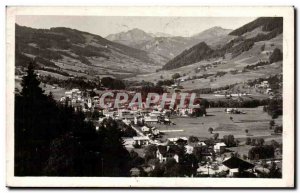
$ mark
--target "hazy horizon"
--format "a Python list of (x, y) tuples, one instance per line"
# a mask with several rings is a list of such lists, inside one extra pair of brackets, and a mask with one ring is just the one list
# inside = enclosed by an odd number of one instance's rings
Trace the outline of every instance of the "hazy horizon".
[(235, 29), (244, 25), (254, 20), (256, 18), (248, 17), (177, 17), (148, 17), (134, 16), (130, 17), (112, 16), (41, 16), (34, 15), (30, 16), (26, 15), (27, 16), (16, 16), (16, 22), (18, 25), (42, 29), (49, 29), (53, 27), (67, 27), (99, 35), (105, 37), (109, 35), (127, 31), (136, 28), (140, 29), (148, 33), (165, 33), (174, 36), (183, 36), (188, 37), (196, 34), (213, 27), (218, 26), (227, 29)]

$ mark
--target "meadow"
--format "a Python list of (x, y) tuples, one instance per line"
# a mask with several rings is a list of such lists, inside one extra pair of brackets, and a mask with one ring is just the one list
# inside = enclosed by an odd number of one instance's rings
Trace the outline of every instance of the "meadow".
[[(229, 114), (225, 113), (224, 108), (211, 108), (207, 109), (207, 116), (195, 118), (183, 117), (171, 119), (176, 125), (167, 126), (163, 125), (157, 125), (157, 128), (161, 130), (182, 130), (184, 131), (172, 132), (167, 132), (162, 138), (183, 137), (196, 136), (204, 139), (205, 138), (213, 137), (214, 133), (219, 133), (219, 138), (223, 138), (224, 135), (234, 135), (234, 137), (243, 140), (247, 137), (252, 137), (275, 138), (281, 138), (281, 135), (277, 136), (271, 135), (272, 131), (269, 128), (269, 123), (271, 118), (268, 114), (264, 112), (262, 107), (256, 108), (244, 108), (238, 109), (247, 114)], [(274, 120), (277, 125), (282, 125), (282, 118), (281, 116)], [(210, 127), (214, 129), (212, 135), (208, 130)], [(248, 133), (244, 132), (248, 129)]]

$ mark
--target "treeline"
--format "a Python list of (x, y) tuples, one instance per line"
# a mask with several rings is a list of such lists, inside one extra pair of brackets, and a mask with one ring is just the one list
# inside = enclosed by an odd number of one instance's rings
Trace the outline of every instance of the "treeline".
[(245, 100), (241, 101), (229, 99), (227, 100), (209, 101), (209, 107), (212, 108), (247, 108), (255, 108), (259, 106), (263, 106), (268, 104), (269, 103), (269, 99), (265, 99), (259, 100), (256, 99), (252, 100)]
[(53, 85), (57, 85), (60, 87), (68, 89), (79, 88), (80, 90), (91, 89), (98, 88), (96, 89), (101, 89), (101, 85), (99, 81), (93, 80), (95, 81), (90, 81), (85, 79), (81, 77), (69, 78), (65, 80), (56, 78), (51, 76), (52, 75), (49, 75), (45, 76), (40, 76), (39, 78), (42, 83)]
[(42, 70), (43, 71), (55, 73), (63, 76), (69, 77), (70, 75), (70, 74), (64, 71), (56, 69), (44, 67), (40, 66), (42, 67), (38, 67), (35, 69), (40, 70)]
[(15, 176), (128, 176), (129, 172), (131, 159), (129, 154), (123, 145), (122, 136), (122, 132), (118, 127), (118, 123), (111, 119), (105, 119), (100, 125), (97, 131), (91, 122), (86, 122), (83, 112), (75, 112), (72, 108), (65, 105), (59, 105), (53, 99), (51, 93), (49, 96), (45, 95), (43, 90), (39, 86), (40, 82), (37, 77), (33, 69), (33, 65), (29, 65), (27, 72), (22, 81), (22, 89), (21, 93), (15, 96), (15, 155), (14, 168)]
[(155, 84), (158, 86), (170, 86), (174, 84), (175, 83), (173, 79), (169, 79), (165, 80), (160, 80)]
[(251, 160), (257, 159), (261, 159), (274, 158), (274, 147), (270, 145), (265, 145), (263, 146), (259, 146), (253, 147), (249, 150), (248, 154), (248, 158)]
[(163, 94), (166, 90), (159, 84), (155, 84), (151, 82), (150, 82), (143, 81), (138, 83), (132, 82), (128, 85), (127, 85), (126, 89), (132, 91), (136, 92), (141, 93), (142, 98), (143, 100), (147, 97), (148, 93), (152, 93)]
[(274, 98), (276, 99), (269, 100), (268, 103), (264, 106), (263, 110), (266, 112), (274, 119), (283, 114), (283, 103), (282, 98)]
[(108, 59), (110, 57), (102, 53), (110, 52), (107, 49), (103, 48), (101, 48), (89, 45), (83, 47), (74, 45), (72, 45), (71, 49), (76, 55), (86, 57), (102, 57)]
[(232, 31), (229, 35), (240, 36), (247, 32), (249, 32), (261, 26), (263, 31), (271, 31), (277, 28), (283, 27), (283, 18), (281, 17), (261, 17), (237, 29)]
[(103, 77), (101, 80), (101, 84), (105, 87), (111, 89), (125, 89), (125, 85), (123, 81), (122, 80), (114, 79), (110, 77)]
[(190, 91), (193, 92), (194, 92), (198, 94), (210, 94), (216, 92), (214, 91), (227, 90), (232, 88), (237, 84), (230, 84), (232, 85), (227, 85), (222, 87), (214, 88), (208, 88), (196, 89)]
[(244, 67), (244, 70), (252, 70), (257, 68), (258, 67), (264, 66), (270, 64), (268, 61), (262, 61), (258, 62), (254, 65), (248, 65)]
[[(51, 76), (52, 75), (49, 75), (45, 76), (40, 76), (40, 81), (44, 83), (52, 85), (56, 84), (60, 87), (68, 89), (77, 88), (82, 89), (80, 90), (93, 89), (95, 88), (100, 90), (104, 89), (103, 87), (111, 89), (117, 89), (115, 90), (121, 89), (125, 89), (125, 84), (122, 80), (114, 79), (109, 77), (105, 77), (101, 79), (101, 83), (100, 84), (100, 80), (96, 79), (92, 80), (87, 80), (87, 79), (83, 77), (79, 77), (69, 78), (65, 80), (56, 78)], [(64, 73), (63, 71), (59, 74)]]

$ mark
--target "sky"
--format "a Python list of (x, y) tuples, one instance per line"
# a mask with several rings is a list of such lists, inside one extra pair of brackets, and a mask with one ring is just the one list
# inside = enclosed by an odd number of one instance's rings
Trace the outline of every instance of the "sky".
[(245, 17), (234, 17), (236, 18), (228, 17), (139, 17), (101, 16), (36, 16), (38, 15), (31, 16), (28, 15), (24, 16), (16, 16), (16, 23), (20, 25), (35, 28), (39, 28), (48, 29), (52, 27), (67, 27), (96, 34), (105, 37), (109, 35), (129, 30), (134, 28), (138, 28), (146, 32), (155, 33), (160, 32), (169, 34), (175, 36), (191, 36), (198, 33), (215, 26), (219, 26), (226, 29), (235, 29), (247, 23), (252, 21), (257, 18)]

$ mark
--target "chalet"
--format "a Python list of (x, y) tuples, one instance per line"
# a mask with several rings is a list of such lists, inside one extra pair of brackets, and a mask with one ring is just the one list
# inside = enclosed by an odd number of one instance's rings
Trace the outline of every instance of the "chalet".
[(157, 149), (156, 156), (159, 160), (162, 164), (162, 162), (166, 162), (168, 159), (172, 159), (173, 157), (178, 164), (179, 160), (179, 156), (178, 154), (179, 150), (179, 147), (176, 145), (170, 145), (162, 146), (164, 145), (159, 145)]
[(203, 142), (195, 142), (193, 143), (189, 143), (185, 146), (186, 150), (187, 155), (188, 154), (192, 154), (194, 151), (194, 149), (199, 148), (206, 147), (206, 144)]
[(272, 93), (272, 89), (271, 88), (267, 88), (265, 93), (268, 94)]
[(149, 139), (150, 141), (149, 137), (145, 136), (135, 136), (134, 138), (133, 136), (134, 144), (142, 146), (143, 145), (148, 145), (149, 143)]
[(141, 170), (140, 169), (135, 167), (136, 168), (132, 168), (130, 171), (130, 176), (133, 177), (139, 177), (140, 176)]
[(144, 122), (147, 124), (154, 124), (158, 123), (158, 118), (154, 116), (145, 116), (144, 118)]
[(65, 96), (71, 99), (72, 97), (72, 91), (66, 91), (65, 94)]
[(226, 108), (225, 111), (227, 114), (240, 114), (243, 113), (236, 108)]
[(68, 98), (77, 100), (81, 100), (82, 98), (82, 92), (78, 89), (73, 89), (69, 91), (66, 91), (65, 93), (65, 97)]
[(151, 131), (154, 136), (156, 136), (160, 134), (160, 130), (156, 129), (158, 128), (153, 127), (152, 129), (151, 127)]
[(226, 144), (222, 142), (218, 143), (217, 142), (214, 146), (214, 150), (216, 154), (217, 153), (221, 154), (225, 152)]
[(263, 81), (259, 84), (255, 84), (255, 88), (269, 88), (269, 86), (270, 86), (268, 81)]
[(179, 139), (187, 142), (188, 141), (187, 137), (176, 137), (174, 138), (168, 138), (168, 141), (173, 142), (177, 142)]
[(148, 126), (144, 126), (141, 128), (142, 132), (150, 132), (150, 128), (146, 127)]
[(171, 88), (173, 88), (173, 89), (178, 87), (178, 85), (177, 84), (173, 84), (172, 86), (171, 84)]
[(113, 117), (117, 115), (118, 114), (114, 111), (110, 111), (104, 110), (103, 113), (104, 116), (107, 117)]
[(206, 161), (212, 162), (213, 160), (213, 154), (211, 152), (205, 151), (206, 152), (201, 152), (201, 156), (203, 160), (208, 160)]
[(134, 116), (134, 124), (137, 125), (139, 124), (144, 125), (144, 117), (142, 116)]
[(193, 113), (193, 109), (187, 108), (181, 108), (183, 109), (179, 109), (179, 112), (181, 116), (187, 116)]
[(238, 174), (247, 170), (255, 168), (253, 164), (243, 160), (234, 156), (232, 157), (231, 157), (222, 162), (222, 164), (229, 168), (229, 177), (234, 177), (238, 175)]
[(100, 100), (99, 96), (94, 96), (93, 98), (93, 102), (98, 104)]

